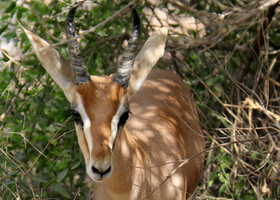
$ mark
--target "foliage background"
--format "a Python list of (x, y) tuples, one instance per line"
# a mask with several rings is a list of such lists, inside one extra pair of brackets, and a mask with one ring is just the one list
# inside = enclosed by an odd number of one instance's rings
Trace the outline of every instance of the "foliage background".
[[(280, 193), (280, 104), (280, 70), (279, 63), (280, 35), (279, 2), (274, 0), (253, 1), (247, 0), (197, 0), (175, 1), (171, 0), (159, 1), (148, 0), (139, 2), (137, 9), (142, 21), (142, 29), (141, 42), (145, 41), (150, 32), (160, 26), (168, 26), (170, 35), (167, 43), (165, 57), (158, 63), (157, 67), (172, 70), (184, 79), (193, 92), (200, 110), (201, 120), (207, 142), (205, 169), (194, 199), (279, 199)], [(0, 44), (1, 48), (0, 77), (0, 199), (88, 199), (91, 186), (87, 179), (82, 156), (78, 146), (73, 124), (69, 114), (69, 105), (63, 93), (46, 73), (32, 51), (30, 43), (20, 27), (17, 20), (41, 37), (54, 44), (65, 40), (64, 28), (66, 16), (70, 6), (75, 2), (58, 0), (35, 1), (31, 0), (6, 1), (2, 0), (0, 4)], [(94, 31), (86, 32), (80, 40), (81, 48), (85, 62), (91, 74), (112, 74), (118, 64), (131, 30), (131, 15), (126, 11), (121, 15), (113, 18), (104, 25)], [(110, 17), (126, 4), (119, 1), (96, 0), (86, 2), (76, 13), (76, 29), (80, 35), (92, 27)], [(64, 43), (56, 48), (68, 59), (66, 47)]]

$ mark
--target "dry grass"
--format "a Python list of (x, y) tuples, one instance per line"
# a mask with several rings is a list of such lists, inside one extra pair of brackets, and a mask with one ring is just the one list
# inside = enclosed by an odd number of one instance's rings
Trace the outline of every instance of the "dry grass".
[[(171, 0), (162, 2), (149, 0), (140, 3), (148, 20), (153, 16), (153, 23), (146, 22), (144, 30), (145, 34), (161, 25), (167, 26), (171, 31), (163, 61), (159, 62), (159, 67), (173, 70), (186, 81), (193, 91), (200, 109), (201, 119), (207, 142), (205, 169), (194, 199), (279, 199), (280, 191), (280, 82), (279, 57), (280, 53), (279, 40), (279, 1), (235, 1), (234, 5), (229, 2), (212, 0), (200, 2), (190, 1), (186, 3)], [(37, 76), (31, 83), (23, 79), (23, 75), (28, 75), (29, 65), (23, 67), (20, 63), (26, 61), (32, 52), (20, 53), (20, 59), (5, 50), (0, 50), (8, 59), (1, 68), (14, 73), (5, 89), (1, 91), (1, 103), (5, 105), (0, 116), (0, 179), (2, 183), (0, 193), (0, 200), (3, 193), (9, 193), (15, 199), (21, 199), (24, 192), (34, 199), (40, 199), (44, 191), (50, 194), (56, 190), (42, 180), (34, 179), (34, 175), (42, 175), (39, 170), (49, 173), (40, 163), (57, 165), (68, 153), (54, 156), (47, 153), (56, 151), (55, 141), (63, 149), (64, 141), (73, 141), (68, 133), (74, 130), (69, 127), (68, 119), (65, 123), (46, 122), (49, 126), (46, 132), (37, 122), (31, 122), (22, 109), (28, 104), (34, 104), (35, 98), (31, 95), (39, 96), (34, 90), (48, 88), (40, 98), (44, 99), (45, 107), (55, 105), (55, 99), (50, 102), (48, 95), (55, 91), (54, 84), (44, 77)], [(81, 177), (72, 174), (77, 173), (74, 168), (71, 175), (71, 180), (66, 178), (63, 184), (72, 199), (79, 199), (82, 192), (81, 188), (84, 184), (78, 183)], [(102, 61), (110, 69), (117, 65), (118, 59), (112, 61), (111, 52), (104, 52), (108, 56)], [(51, 115), (55, 117), (55, 111), (47, 110), (48, 114), (31, 108), (30, 115), (46, 117)], [(20, 128), (15, 129), (12, 123), (18, 114), (22, 114), (23, 118)], [(34, 130), (44, 133), (47, 137), (39, 141), (33, 141)], [(101, 46), (108, 45), (115, 37), (109, 36), (99, 41)], [(21, 159), (22, 153), (36, 155), (29, 160)], [(83, 32), (82, 37), (96, 30), (96, 26)], [(192, 25), (188, 27), (181, 19), (189, 19)], [(65, 44), (66, 40), (57, 40), (56, 46)], [(53, 174), (54, 178), (62, 174), (59, 166), (58, 171)], [(17, 87), (19, 79), (24, 86), (20, 91)], [(121, 8), (110, 20), (123, 13)], [(113, 52), (119, 52), (120, 48), (112, 46)], [(191, 158), (187, 158), (180, 163), (185, 165)], [(210, 10), (211, 6), (215, 7), (216, 12)], [(69, 159), (72, 167), (75, 162)], [(22, 149), (13, 149), (14, 145)], [(126, 38), (121, 34), (121, 41)], [(71, 150), (70, 157), (75, 154)], [(106, 21), (97, 26), (103, 26)], [(197, 8), (204, 6), (204, 10)], [(45, 85), (40, 84), (47, 80)], [(36, 13), (39, 18), (41, 13)], [(25, 182), (24, 187), (21, 181)]]

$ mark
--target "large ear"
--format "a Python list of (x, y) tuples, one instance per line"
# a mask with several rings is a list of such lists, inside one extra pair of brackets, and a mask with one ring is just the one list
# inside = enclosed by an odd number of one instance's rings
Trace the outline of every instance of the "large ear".
[(140, 51), (134, 60), (133, 71), (130, 78), (128, 89), (128, 100), (133, 94), (133, 93), (139, 89), (151, 70), (157, 62), (163, 55), (164, 54), (165, 44), (167, 36), (168, 30), (165, 28), (161, 28), (153, 33), (148, 39), (145, 43)]
[(60, 55), (58, 51), (50, 44), (38, 36), (28, 30), (22, 26), (22, 27), (31, 43), (35, 52), (37, 57), (42, 65), (64, 92), (69, 101), (70, 101), (68, 93), (71, 85), (74, 84), (74, 80), (70, 64), (62, 55)]

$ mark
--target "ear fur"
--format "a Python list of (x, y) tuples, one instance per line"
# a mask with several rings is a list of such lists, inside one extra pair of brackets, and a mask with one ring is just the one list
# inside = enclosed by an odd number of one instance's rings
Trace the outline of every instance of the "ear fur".
[(46, 70), (60, 87), (64, 92), (69, 101), (69, 97), (70, 98), (67, 94), (71, 84), (74, 84), (74, 80), (70, 64), (62, 55), (60, 55), (58, 51), (50, 44), (21, 25), (31, 43), (35, 53), (40, 62)]
[(145, 43), (140, 51), (136, 57), (134, 61), (133, 71), (130, 80), (128, 88), (128, 98), (130, 98), (133, 94), (136, 91), (140, 88), (143, 82), (159, 59), (159, 58), (163, 56), (165, 47), (165, 44), (168, 32), (167, 28), (163, 27), (152, 34)]

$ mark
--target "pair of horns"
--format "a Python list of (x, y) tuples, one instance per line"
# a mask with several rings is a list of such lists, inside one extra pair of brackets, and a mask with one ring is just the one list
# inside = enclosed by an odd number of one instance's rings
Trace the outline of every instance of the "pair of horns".
[[(74, 5), (70, 10), (67, 17), (66, 23), (67, 29), (66, 33), (67, 39), (71, 40), (67, 43), (70, 59), (70, 63), (75, 79), (75, 83), (78, 84), (86, 82), (90, 80), (90, 76), (88, 72), (87, 68), (83, 63), (83, 61), (77, 40), (75, 36), (74, 19), (74, 15), (76, 10), (83, 2), (79, 2)], [(121, 64), (118, 68), (116, 73), (114, 77), (114, 82), (122, 86), (127, 87), (129, 82), (130, 77), (133, 69), (133, 63), (137, 48), (140, 31), (140, 22), (139, 17), (136, 10), (134, 9), (132, 10), (133, 18), (133, 27), (130, 39), (129, 40), (127, 48), (124, 53), (123, 58)]]

